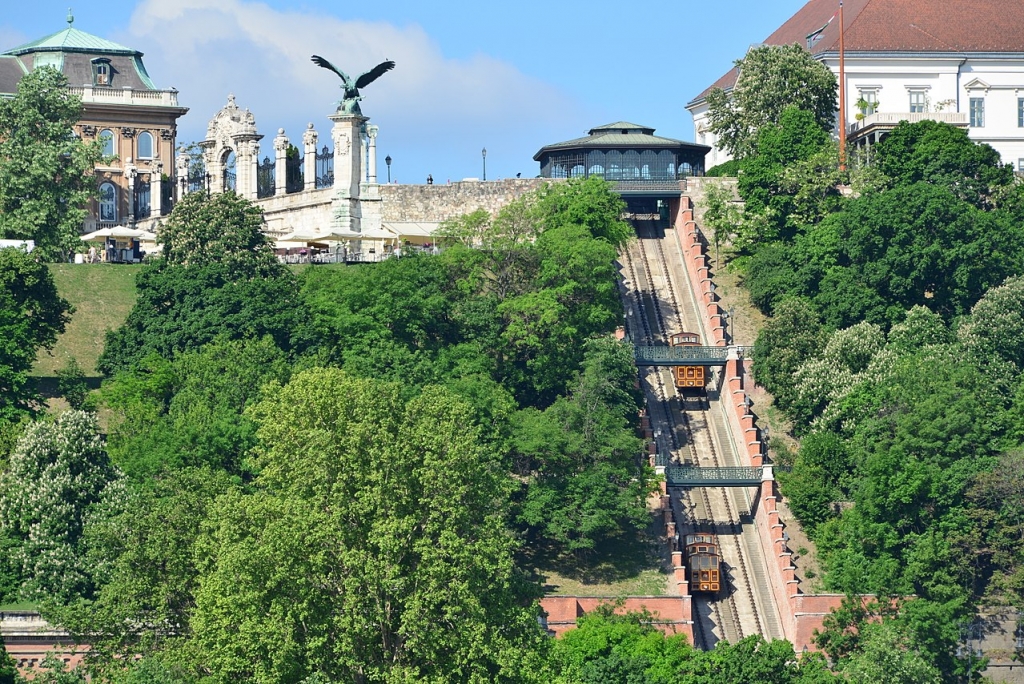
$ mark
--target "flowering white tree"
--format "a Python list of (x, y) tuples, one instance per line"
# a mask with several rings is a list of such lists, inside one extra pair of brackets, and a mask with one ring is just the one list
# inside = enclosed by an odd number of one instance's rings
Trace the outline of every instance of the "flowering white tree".
[(820, 415), (829, 405), (842, 397), (861, 380), (864, 373), (871, 367), (872, 361), (885, 346), (885, 335), (879, 327), (867, 322), (862, 322), (848, 328), (834, 332), (820, 355), (804, 362), (794, 373), (794, 387), (796, 397), (793, 410), (804, 419), (809, 421)]
[(725, 149), (735, 158), (741, 158), (756, 151), (757, 134), (762, 127), (778, 121), (783, 110), (791, 105), (810, 112), (823, 130), (830, 131), (834, 125), (837, 108), (837, 80), (829, 68), (814, 58), (808, 51), (797, 45), (763, 45), (750, 50), (743, 59), (736, 61), (739, 74), (735, 85), (729, 93), (717, 88), (710, 91), (706, 97), (710, 130), (718, 136), (718, 144)]
[(11, 456), (8, 470), (0, 475), (0, 532), (10, 549), (7, 560), (10, 569), (20, 576), (22, 597), (67, 599), (88, 590), (89, 576), (82, 540), (87, 518), (101, 501), (121, 487), (110, 487), (118, 478), (116, 470), (111, 466), (98, 433), (95, 416), (81, 411), (68, 411), (53, 421), (31, 423), (19, 440)]

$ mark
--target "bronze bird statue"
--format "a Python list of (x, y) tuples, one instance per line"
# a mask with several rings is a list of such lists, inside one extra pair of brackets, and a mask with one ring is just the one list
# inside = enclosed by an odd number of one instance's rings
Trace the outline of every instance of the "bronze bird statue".
[(381, 63), (361, 75), (353, 81), (349, 76), (319, 55), (313, 55), (310, 60), (321, 67), (332, 71), (342, 79), (344, 95), (342, 100), (339, 104), (337, 111), (344, 114), (361, 115), (359, 102), (363, 98), (359, 93), (360, 89), (368, 85), (395, 67), (395, 62), (390, 60)]

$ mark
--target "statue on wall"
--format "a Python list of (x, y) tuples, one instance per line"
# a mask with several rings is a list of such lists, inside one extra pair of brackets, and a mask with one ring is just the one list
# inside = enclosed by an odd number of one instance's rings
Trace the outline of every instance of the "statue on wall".
[(310, 60), (321, 67), (332, 71), (342, 78), (343, 84), (344, 96), (337, 109), (338, 113), (362, 116), (358, 101), (363, 99), (358, 90), (368, 85), (395, 67), (395, 62), (390, 60), (383, 62), (372, 69), (364, 73), (353, 81), (349, 76), (322, 57), (314, 54)]

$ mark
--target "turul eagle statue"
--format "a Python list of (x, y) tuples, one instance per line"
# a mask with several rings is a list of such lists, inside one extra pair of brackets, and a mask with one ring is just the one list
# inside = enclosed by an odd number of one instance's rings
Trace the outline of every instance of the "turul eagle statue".
[(362, 97), (359, 93), (360, 89), (368, 85), (395, 67), (395, 62), (390, 60), (381, 63), (361, 75), (353, 81), (349, 76), (319, 55), (313, 55), (310, 60), (321, 67), (334, 72), (342, 79), (344, 93), (343, 98), (338, 107), (337, 112), (344, 114), (361, 115), (359, 104)]

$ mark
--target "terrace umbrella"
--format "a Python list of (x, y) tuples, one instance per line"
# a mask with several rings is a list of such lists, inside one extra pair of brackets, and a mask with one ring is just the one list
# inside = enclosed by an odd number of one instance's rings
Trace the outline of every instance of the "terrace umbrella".
[(109, 237), (128, 239), (135, 239), (152, 242), (156, 240), (156, 235), (151, 232), (139, 229), (134, 229), (123, 226), (114, 226), (112, 227), (106, 227), (90, 233), (81, 236), (80, 239), (87, 242), (104, 242)]

